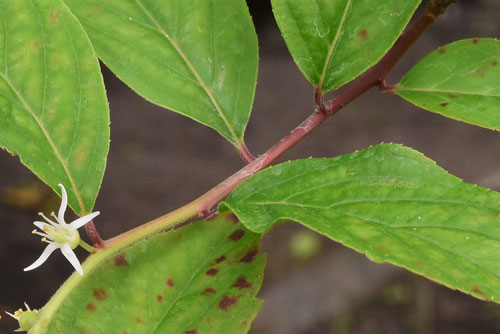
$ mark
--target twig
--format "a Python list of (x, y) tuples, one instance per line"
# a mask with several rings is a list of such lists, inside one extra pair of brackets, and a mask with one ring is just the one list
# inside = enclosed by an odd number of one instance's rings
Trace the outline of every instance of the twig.
[(445, 10), (445, 9), (456, 0), (430, 0), (424, 12), (413, 22), (409, 26), (383, 58), (378, 63), (345, 89), (332, 100), (327, 102), (323, 102), (323, 96), (319, 90), (315, 90), (315, 100), (318, 106), (317, 110), (290, 133), (266, 152), (255, 159), (237, 172), (209, 191), (194, 201), (170, 213), (122, 234), (104, 242), (106, 248), (132, 235), (136, 238), (170, 227), (172, 222), (186, 220), (197, 215), (204, 216), (233, 190), (247, 178), (270, 165), (330, 117), (371, 88), (380, 85), (385, 86), (384, 80), (390, 72), (410, 47), (421, 35)]

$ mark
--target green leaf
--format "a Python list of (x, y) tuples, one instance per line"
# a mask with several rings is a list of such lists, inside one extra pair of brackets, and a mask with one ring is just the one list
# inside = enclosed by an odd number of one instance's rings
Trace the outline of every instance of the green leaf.
[(45, 182), (60, 194), (59, 183), (64, 184), (67, 190), (71, 207), (80, 215), (92, 210), (103, 177), (109, 145), (109, 113), (103, 82), (98, 63), (90, 42), (76, 19), (61, 0), (0, 0), (0, 89), (0, 146), (20, 157), (21, 161)]
[(173, 0), (167, 1), (145, 0), (65, 0), (74, 13), (79, 18), (90, 37), (99, 56), (112, 71), (140, 95), (154, 103), (187, 116), (214, 129), (237, 147), (241, 147), (244, 131), (249, 118), (255, 91), (258, 61), (257, 38), (246, 4), (244, 0)]
[(395, 42), (409, 21), (421, 1), (417, 0), (366, 0), (362, 1), (348, 0), (272, 0), (273, 9), (277, 22), (292, 55), (299, 68), (310, 82), (324, 92), (329, 92), (351, 81), (380, 60)]
[(259, 233), (267, 231), (277, 221), (293, 220), (363, 253), (376, 262), (388, 262), (405, 268), (448, 286), (484, 299), (500, 301), (500, 263), (498, 253), (500, 246), (500, 193), (465, 183), (451, 175), (417, 151), (394, 144), (381, 144), (362, 151), (336, 158), (300, 160), (281, 164), (265, 170), (253, 176), (241, 184), (230, 196), (225, 203), (249, 229)]
[(401, 97), (424, 109), (441, 114), (448, 117), (491, 129), (500, 130), (500, 40), (486, 38), (476, 38), (455, 42), (439, 48), (420, 61), (403, 79), (395, 88), (395, 92)]
[(42, 310), (30, 333), (135, 333), (198, 333), (246, 333), (262, 304), (255, 296), (261, 287), (266, 256), (256, 254), (260, 244), (260, 236), (247, 230), (235, 220), (234, 215), (220, 215), (211, 221), (199, 221), (184, 227), (154, 235), (130, 245), (123, 245), (99, 252), (89, 257), (83, 264), (84, 276), (73, 275)]

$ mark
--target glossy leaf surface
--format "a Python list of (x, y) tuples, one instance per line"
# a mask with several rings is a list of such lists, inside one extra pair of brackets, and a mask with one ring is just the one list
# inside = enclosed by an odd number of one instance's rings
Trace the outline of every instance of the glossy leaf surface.
[(485, 38), (477, 38), (458, 41), (439, 48), (427, 56), (412, 69), (395, 88), (396, 94), (424, 109), (455, 119), (496, 130), (500, 130), (500, 40)]
[(273, 10), (278, 24), (289, 49), (296, 63), (307, 79), (315, 86), (321, 88), (323, 92), (329, 92), (343, 85), (357, 77), (383, 57), (399, 36), (407, 24), (421, 0), (366, 0), (362, 1), (350, 0), (272, 0)]
[(241, 184), (227, 199), (226, 204), (241, 220), (247, 227), (256, 232), (265, 232), (279, 221), (293, 220), (363, 253), (376, 262), (387, 262), (401, 266), (436, 281), (483, 299), (500, 301), (500, 263), (497, 258), (500, 245), (500, 193), (465, 183), (448, 173), (417, 151), (394, 144), (381, 144), (362, 151), (336, 158), (299, 160), (274, 166), (257, 174)]
[(246, 333), (262, 304), (261, 300), (255, 298), (262, 282), (265, 257), (257, 254), (260, 243), (260, 236), (249, 231), (234, 221), (233, 216), (220, 215), (214, 220), (197, 222), (181, 228), (157, 234), (127, 247), (93, 255), (83, 265), (84, 277), (73, 275), (52, 299), (39, 316), (32, 333), (161, 333)]
[(92, 41), (99, 56), (114, 73), (139, 94), (154, 103), (187, 116), (216, 130), (235, 146), (240, 146), (252, 106), (256, 83), (258, 60), (257, 39), (245, 0), (177, 0), (167, 1), (145, 0), (64, 0), (79, 18)]
[(18, 1), (0, 0), (0, 94), (0, 146), (19, 156), (22, 162), (59, 194), (60, 190), (57, 184), (63, 183), (67, 190), (70, 204), (77, 213), (82, 214), (92, 210), (103, 177), (109, 145), (109, 112), (99, 65), (89, 40), (77, 20), (61, 0)]

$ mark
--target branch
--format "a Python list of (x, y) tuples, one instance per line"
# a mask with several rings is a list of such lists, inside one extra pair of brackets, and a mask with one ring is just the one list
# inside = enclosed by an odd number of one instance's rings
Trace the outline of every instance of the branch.
[(103, 248), (104, 246), (104, 242), (97, 231), (93, 221), (91, 221), (85, 225), (85, 230), (88, 236), (92, 242), (94, 248)]
[(262, 155), (198, 199), (203, 203), (200, 212), (206, 212), (227, 196), (236, 187), (247, 178), (270, 165), (330, 117), (371, 88), (383, 83), (386, 77), (408, 50), (421, 35), (454, 0), (431, 0), (422, 14), (409, 26), (383, 58), (365, 74), (344, 90), (331, 101), (323, 102), (323, 97), (315, 90), (315, 99), (318, 104), (317, 110), (288, 135)]
[(241, 148), (237, 150), (240, 156), (246, 163), (250, 163), (255, 160), (255, 158), (250, 152), (246, 146), (244, 142), (241, 142)]
[(409, 26), (383, 58), (374, 66), (347, 88), (330, 101), (324, 103), (322, 94), (316, 89), (315, 94), (315, 100), (318, 105), (317, 110), (284, 138), (272, 147), (265, 153), (252, 160), (247, 158), (240, 152), (244, 159), (249, 162), (246, 166), (194, 201), (181, 208), (104, 242), (104, 246), (108, 247), (130, 236), (139, 237), (165, 229), (180, 221), (182, 217), (186, 220), (197, 215), (204, 218), (211, 210), (215, 206), (247, 178), (270, 165), (330, 117), (371, 88), (376, 86), (387, 87), (384, 80), (406, 52), (421, 35), (454, 0), (430, 0), (424, 12), (413, 22)]

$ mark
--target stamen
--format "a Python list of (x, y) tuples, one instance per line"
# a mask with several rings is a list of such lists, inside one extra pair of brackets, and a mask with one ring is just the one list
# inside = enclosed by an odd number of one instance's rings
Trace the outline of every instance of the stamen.
[(33, 234), (37, 234), (38, 233), (36, 229), (33, 229), (31, 233)]
[(57, 227), (58, 224), (57, 224), (48, 218), (42, 213), (40, 211), (39, 215), (43, 217), (49, 224), (55, 227)]
[(49, 237), (49, 235), (47, 234), (36, 231), (34, 234), (41, 235), (39, 236), (45, 237)]

